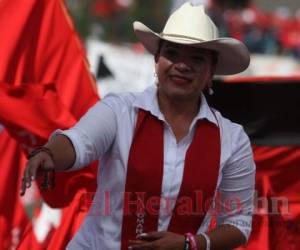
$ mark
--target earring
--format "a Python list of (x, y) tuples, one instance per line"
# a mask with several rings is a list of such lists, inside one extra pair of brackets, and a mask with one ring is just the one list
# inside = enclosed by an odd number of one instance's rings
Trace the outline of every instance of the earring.
[(215, 94), (214, 93), (213, 89), (210, 87), (208, 90), (208, 94), (211, 95)]
[(154, 72), (154, 77), (157, 78), (157, 74), (158, 73)]

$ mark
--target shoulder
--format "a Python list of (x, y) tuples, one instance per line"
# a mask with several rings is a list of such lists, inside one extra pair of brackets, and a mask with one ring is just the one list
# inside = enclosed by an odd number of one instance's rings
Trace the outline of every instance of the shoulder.
[(100, 102), (110, 107), (114, 112), (118, 113), (123, 110), (127, 110), (132, 108), (134, 103), (140, 94), (141, 93), (135, 92), (126, 92), (122, 93), (111, 93), (105, 96)]
[(147, 110), (152, 110), (156, 107), (155, 103), (157, 103), (156, 96), (156, 87), (154, 86), (150, 86), (141, 92), (127, 92), (115, 94), (108, 94), (101, 102), (105, 104), (111, 108), (111, 109), (119, 114), (121, 113), (119, 112), (131, 112), (136, 113), (137, 109), (140, 108)]

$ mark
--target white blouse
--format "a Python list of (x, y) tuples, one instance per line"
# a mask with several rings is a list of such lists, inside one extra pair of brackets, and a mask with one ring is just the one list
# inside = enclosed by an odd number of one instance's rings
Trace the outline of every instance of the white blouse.
[[(248, 238), (251, 231), (255, 178), (255, 167), (250, 142), (242, 127), (221, 116), (219, 112), (210, 108), (203, 94), (199, 112), (192, 122), (188, 135), (178, 143), (172, 130), (159, 109), (157, 99), (157, 90), (155, 86), (151, 86), (141, 93), (128, 93), (108, 95), (92, 107), (73, 128), (65, 131), (56, 131), (55, 134), (61, 133), (69, 137), (73, 144), (76, 152), (76, 160), (71, 170), (78, 169), (99, 158), (101, 162), (97, 176), (98, 186), (91, 208), (79, 230), (68, 245), (67, 249), (98, 249), (103, 250), (120, 249), (123, 203), (128, 157), (137, 115), (139, 108), (147, 110), (164, 122), (164, 170), (161, 197), (176, 198), (179, 190), (183, 174), (184, 160), (186, 152), (192, 140), (195, 129), (195, 124), (197, 120), (205, 118), (219, 126), (221, 137), (221, 160), (216, 192), (219, 197), (215, 202), (215, 210), (211, 207), (197, 232), (204, 232), (208, 229), (212, 213), (216, 216), (218, 225), (223, 224), (230, 224), (236, 227)], [(167, 230), (170, 219), (170, 213), (166, 213), (166, 205), (162, 199), (159, 216), (158, 231)]]

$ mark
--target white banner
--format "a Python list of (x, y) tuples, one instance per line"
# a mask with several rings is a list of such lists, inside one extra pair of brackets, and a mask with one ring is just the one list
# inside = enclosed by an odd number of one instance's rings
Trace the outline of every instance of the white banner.
[(111, 45), (111, 44), (90, 40), (87, 44), (88, 57), (91, 67), (92, 72), (97, 79), (99, 92), (101, 97), (105, 96), (108, 92), (141, 91), (151, 84), (154, 84), (155, 79), (154, 76), (154, 59), (152, 55), (142, 52), (136, 52), (129, 48)]

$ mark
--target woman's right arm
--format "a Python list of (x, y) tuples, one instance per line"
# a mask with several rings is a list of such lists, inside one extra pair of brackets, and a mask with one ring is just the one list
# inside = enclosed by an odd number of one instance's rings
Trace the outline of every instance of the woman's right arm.
[(45, 150), (40, 151), (36, 154), (31, 157), (30, 158), (26, 165), (23, 175), (20, 194), (24, 196), (26, 189), (31, 187), (31, 182), (36, 179), (37, 174), (53, 170), (57, 171), (61, 171), (66, 170), (74, 164), (76, 156), (75, 150), (73, 146), (71, 141), (66, 136), (62, 135), (57, 135), (44, 145), (45, 149), (46, 147), (51, 153), (51, 154)]
[(75, 126), (68, 130), (64, 131), (59, 131), (43, 146), (47, 149), (40, 151), (29, 159), (23, 174), (21, 189), (21, 195), (24, 195), (27, 188), (31, 187), (31, 182), (35, 179), (38, 173), (52, 170), (59, 171), (63, 171), (71, 168), (74, 170), (78, 169), (83, 166), (87, 165), (91, 162), (97, 159), (107, 151), (115, 137), (117, 128), (116, 109), (119, 108), (119, 101), (114, 97), (106, 98), (92, 107), (79, 121)]

